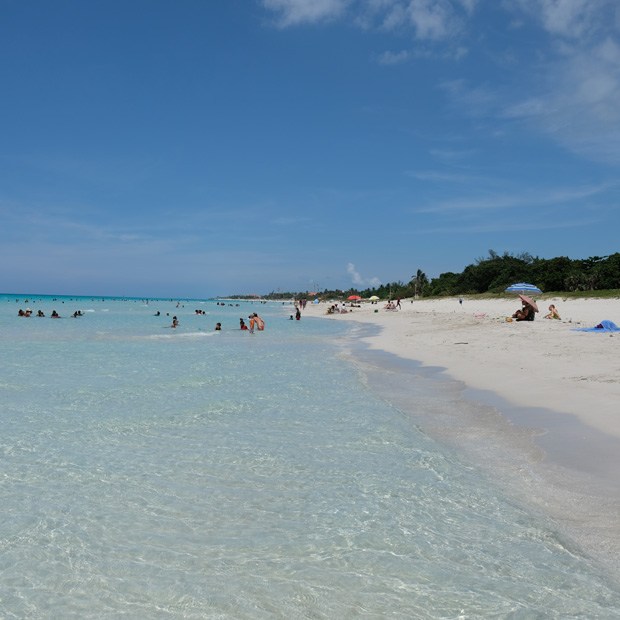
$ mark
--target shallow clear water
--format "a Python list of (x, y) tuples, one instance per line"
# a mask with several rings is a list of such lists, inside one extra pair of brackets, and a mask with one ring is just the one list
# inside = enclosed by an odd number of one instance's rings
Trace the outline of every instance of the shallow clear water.
[[(0, 296), (1, 357), (0, 362), (0, 609), (4, 618), (94, 617), (179, 618), (619, 618), (620, 593), (611, 580), (545, 519), (496, 489), (488, 477), (424, 434), (405, 413), (380, 399), (341, 352), (355, 325), (319, 320), (289, 321), (290, 306), (251, 304), (221, 307), (212, 302), (150, 302), (111, 300), (29, 298), (29, 303)], [(55, 307), (64, 316), (80, 308), (86, 316), (59, 320), (17, 317), (18, 306), (49, 312)], [(238, 330), (238, 319), (256, 310), (268, 321), (266, 331), (252, 335)], [(178, 330), (167, 328), (174, 313), (181, 319)], [(222, 333), (212, 331), (217, 320), (224, 324)]]

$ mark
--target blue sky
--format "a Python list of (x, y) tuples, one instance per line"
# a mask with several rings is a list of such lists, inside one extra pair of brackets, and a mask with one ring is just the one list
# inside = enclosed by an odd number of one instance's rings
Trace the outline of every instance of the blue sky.
[(0, 0), (0, 292), (186, 297), (371, 286), (379, 282), (406, 281), (420, 268), (430, 277), (462, 268), (493, 251), (578, 258), (619, 252), (620, 84), (620, 7), (616, 0), (164, 0), (31, 0)]

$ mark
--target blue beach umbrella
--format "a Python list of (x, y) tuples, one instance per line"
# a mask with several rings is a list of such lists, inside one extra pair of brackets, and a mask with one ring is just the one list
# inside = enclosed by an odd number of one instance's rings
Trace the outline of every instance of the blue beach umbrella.
[(520, 294), (531, 294), (529, 295), (541, 294), (542, 292), (539, 288), (532, 284), (522, 282), (520, 283), (516, 283), (511, 285), (505, 289), (505, 292)]

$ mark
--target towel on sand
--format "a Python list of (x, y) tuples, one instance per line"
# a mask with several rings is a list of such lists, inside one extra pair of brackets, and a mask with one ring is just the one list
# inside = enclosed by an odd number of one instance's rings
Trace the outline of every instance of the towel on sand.
[(620, 327), (611, 321), (608, 320), (604, 320), (594, 327), (590, 328), (576, 328), (575, 331), (594, 332), (615, 332), (620, 331)]

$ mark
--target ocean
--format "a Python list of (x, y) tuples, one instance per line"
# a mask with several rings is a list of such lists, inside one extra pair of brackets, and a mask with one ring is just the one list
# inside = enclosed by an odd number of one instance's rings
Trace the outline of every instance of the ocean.
[[(290, 320), (293, 306), (279, 303), (154, 300), (0, 295), (0, 501), (0, 618), (336, 618), (525, 618), (620, 618), (620, 590), (615, 579), (549, 518), (497, 481), (453, 443), (426, 431), (413, 413), (439, 420), (463, 403), (451, 387), (413, 367), (408, 406), (385, 396), (389, 380), (367, 368), (363, 359), (373, 355), (357, 344), (369, 326), (321, 319)], [(266, 330), (250, 334), (237, 327), (253, 311), (266, 321)], [(18, 308), (34, 310), (31, 318), (17, 317)], [(54, 308), (63, 319), (49, 319)], [(169, 328), (174, 315), (180, 326)]]

